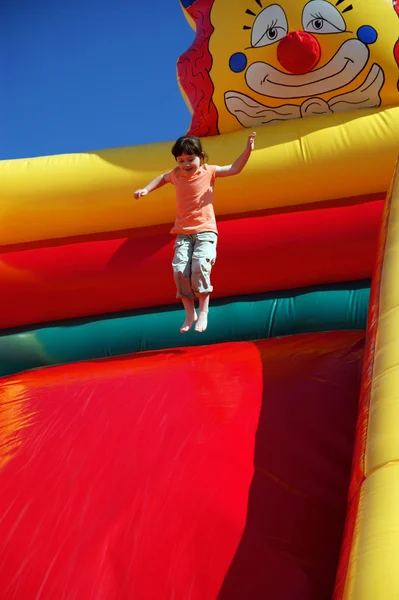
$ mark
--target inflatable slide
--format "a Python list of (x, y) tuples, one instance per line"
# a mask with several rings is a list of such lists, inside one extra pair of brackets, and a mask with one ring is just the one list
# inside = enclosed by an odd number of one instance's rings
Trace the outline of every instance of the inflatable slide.
[(352, 5), (349, 0), (282, 0), (276, 5), (265, 1), (181, 0), (182, 8), (195, 33), (193, 44), (177, 61), (178, 84), (192, 114), (188, 133), (200, 136), (212, 164), (225, 164), (239, 153), (250, 128), (256, 130), (256, 147), (245, 170), (237, 177), (217, 180), (215, 207), (219, 225), (219, 255), (213, 272), (214, 289), (208, 331), (181, 335), (182, 308), (176, 300), (171, 267), (173, 240), (169, 233), (175, 215), (171, 185), (135, 202), (133, 190), (172, 165), (171, 142), (4, 162), (0, 166), (0, 596), (4, 600), (262, 600), (393, 600), (399, 598), (399, 432), (399, 173), (395, 166), (399, 148), (399, 7), (389, 0), (368, 0)]

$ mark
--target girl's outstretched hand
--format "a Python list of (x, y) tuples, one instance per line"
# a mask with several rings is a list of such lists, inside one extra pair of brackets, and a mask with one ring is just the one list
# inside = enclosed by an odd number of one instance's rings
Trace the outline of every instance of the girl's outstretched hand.
[(256, 135), (256, 132), (253, 132), (249, 135), (247, 145), (250, 150), (252, 151), (254, 148), (254, 139)]
[(135, 199), (139, 199), (139, 198), (148, 194), (148, 190), (145, 188), (143, 189), (139, 189), (134, 192), (134, 197)]

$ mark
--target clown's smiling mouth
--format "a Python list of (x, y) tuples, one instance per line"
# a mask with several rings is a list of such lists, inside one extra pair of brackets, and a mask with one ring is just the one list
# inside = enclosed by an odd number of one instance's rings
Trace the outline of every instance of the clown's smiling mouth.
[[(348, 63), (354, 63), (354, 61), (348, 57), (345, 57), (346, 61), (342, 69), (333, 75), (328, 75), (317, 80), (315, 83), (329, 79), (331, 79), (331, 77), (336, 77), (340, 75), (340, 74), (344, 72), (348, 65)], [(290, 87), (294, 89), (297, 89), (302, 87), (308, 85), (308, 83), (301, 83), (297, 84), (290, 84), (286, 85), (286, 87)], [(272, 81), (269, 77), (269, 75), (266, 75), (264, 79), (261, 84), (262, 84), (267, 81), (268, 82), (273, 85), (282, 85), (280, 84)]]
[(354, 90), (336, 95), (327, 100), (313, 96), (301, 101), (297, 104), (292, 103), (286, 103), (273, 107), (265, 105), (250, 97), (239, 92), (229, 91), (225, 93), (225, 102), (227, 110), (236, 118), (243, 127), (252, 127), (286, 120), (333, 113), (363, 108), (376, 108), (381, 105), (380, 92), (384, 84), (384, 73), (379, 65), (374, 63), (363, 82)]
[(268, 63), (258, 62), (253, 64), (248, 68), (245, 76), (248, 87), (259, 94), (273, 98), (289, 99), (307, 97), (319, 95), (339, 89), (347, 85), (357, 77), (367, 64), (369, 57), (369, 51), (367, 46), (357, 39), (352, 39), (344, 42), (329, 62), (322, 67), (305, 74), (299, 75), (288, 74), (277, 69)]

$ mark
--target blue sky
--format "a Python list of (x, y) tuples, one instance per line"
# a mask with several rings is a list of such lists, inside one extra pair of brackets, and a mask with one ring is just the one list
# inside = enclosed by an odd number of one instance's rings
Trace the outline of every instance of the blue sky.
[(154, 0), (142, 2), (137, 0), (23, 0), (3, 0), (0, 4), (0, 147), (0, 159), (20, 158), (90, 150), (174, 139), (185, 132), (190, 122), (190, 115), (179, 90), (176, 78), (176, 63), (178, 56), (188, 48), (194, 37), (177, 0)]

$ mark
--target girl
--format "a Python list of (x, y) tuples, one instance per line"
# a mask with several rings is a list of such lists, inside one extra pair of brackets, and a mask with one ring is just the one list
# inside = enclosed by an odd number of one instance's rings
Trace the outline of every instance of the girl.
[[(171, 151), (176, 160), (178, 166), (171, 171), (155, 178), (145, 188), (137, 190), (133, 195), (137, 199), (170, 182), (175, 186), (176, 194), (177, 216), (171, 233), (177, 235), (174, 247), (174, 257), (172, 263), (177, 292), (177, 297), (181, 298), (187, 316), (179, 331), (183, 333), (188, 332), (194, 323), (196, 332), (206, 331), (210, 294), (213, 289), (210, 279), (211, 270), (216, 260), (217, 228), (213, 204), (214, 186), (215, 178), (235, 175), (241, 172), (247, 162), (254, 147), (255, 133), (250, 133), (244, 152), (231, 165), (223, 166), (207, 165), (207, 156), (203, 150), (200, 139), (194, 136), (183, 136), (176, 141)], [(198, 318), (194, 305), (194, 297), (199, 298), (199, 311)]]

